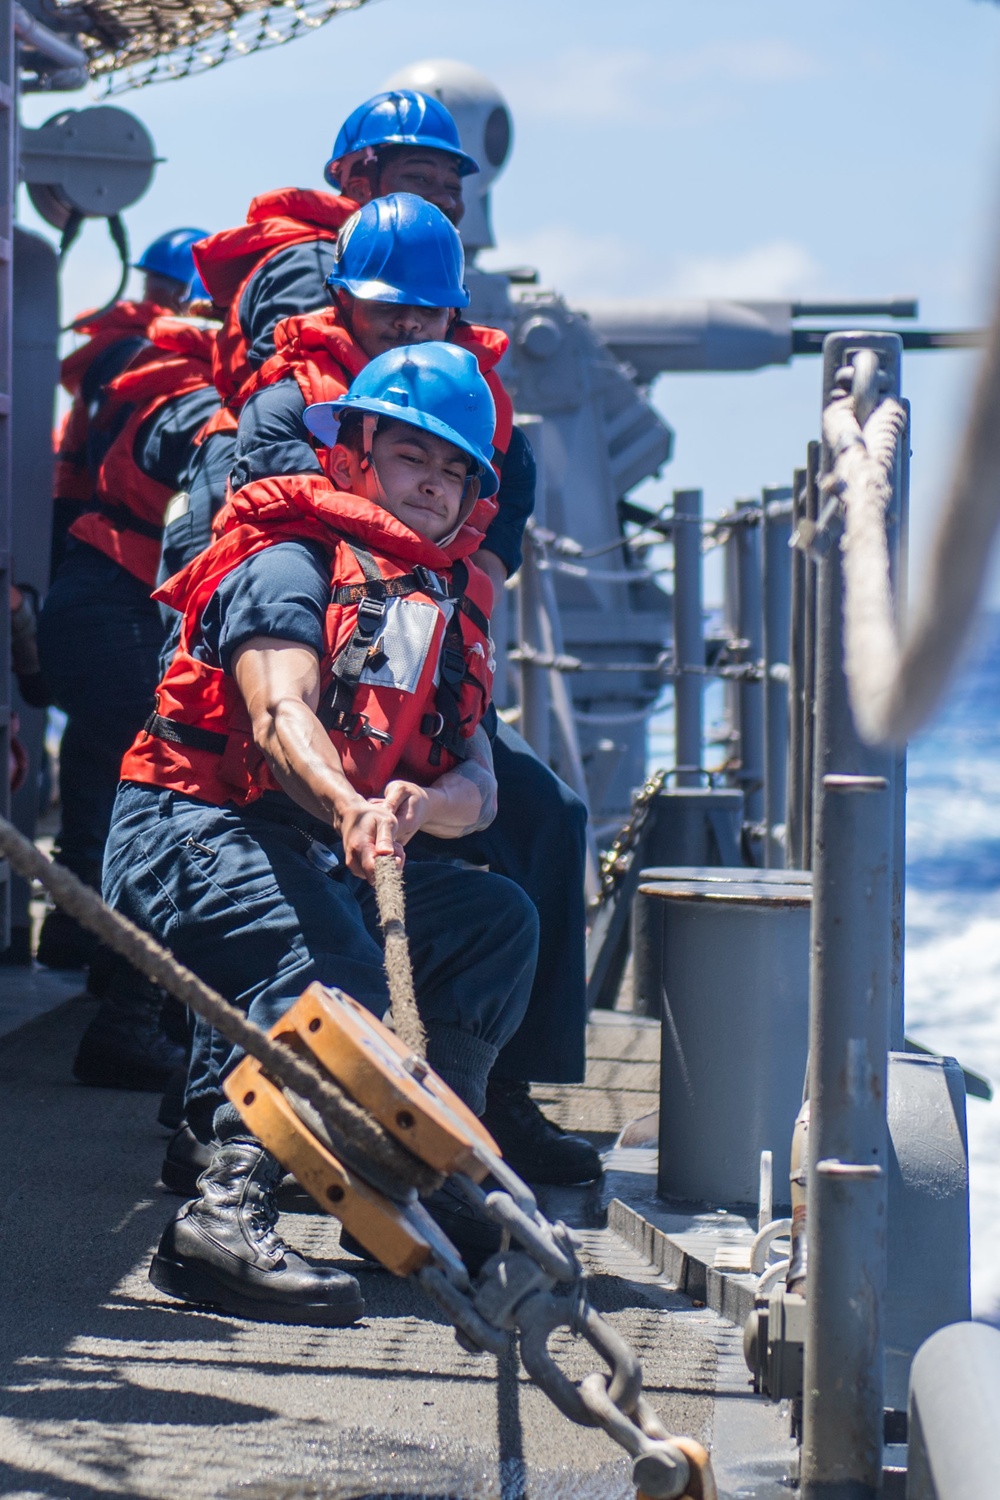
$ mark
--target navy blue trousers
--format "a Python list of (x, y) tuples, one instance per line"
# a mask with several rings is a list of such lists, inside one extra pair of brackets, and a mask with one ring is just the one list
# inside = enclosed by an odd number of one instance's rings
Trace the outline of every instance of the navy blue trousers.
[[(284, 799), (246, 808), (214, 807), (187, 796), (128, 782), (119, 787), (105, 861), (104, 895), (111, 904), (172, 949), (179, 959), (267, 1030), (313, 980), (340, 988), (380, 1016), (389, 1004), (373, 889), (340, 866), (327, 874), (315, 863), (314, 835), (336, 848), (335, 836)], [(509, 879), (448, 863), (407, 861), (405, 872), (408, 934), (418, 1003), (428, 1036), (428, 1060), (478, 1114), (484, 1108), (486, 1079), (499, 1051), (517, 1030), (528, 1002), (537, 954), (538, 924), (531, 902)], [(222, 1100), (221, 1081), (240, 1055), (223, 1037), (197, 1022), (185, 1104), (194, 1128), (203, 1127)]]
[(587, 811), (583, 802), (536, 756), (522, 737), (501, 721), (492, 747), (499, 791), (497, 818), (487, 830), (462, 839), (445, 841), (417, 835), (409, 847), (411, 859), (458, 857), (506, 876), (530, 896), (539, 921), (539, 957), (527, 1011), (517, 1032), (501, 1051), (493, 1075), (509, 1079), (564, 1083), (583, 1081), (585, 1065), (586, 994), (584, 881)]
[(96, 549), (71, 537), (60, 570), (46, 597), (38, 623), (38, 643), (43, 676), (54, 703), (68, 715), (60, 753), (61, 822), (57, 845), (58, 858), (89, 884), (99, 886), (103, 853), (123, 756), (152, 709), (159, 676), (158, 660), (164, 632), (157, 607), (151, 600), (149, 587)]

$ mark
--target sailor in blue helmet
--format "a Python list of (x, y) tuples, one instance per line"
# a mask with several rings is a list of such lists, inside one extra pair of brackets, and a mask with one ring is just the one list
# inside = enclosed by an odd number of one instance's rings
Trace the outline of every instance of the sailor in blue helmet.
[[(306, 416), (324, 440), (322, 472), (259, 481), (237, 495), (219, 538), (162, 592), (185, 617), (181, 643), (157, 690), (157, 710), (125, 756), (105, 867), (104, 895), (264, 1028), (272, 1027), (312, 981), (339, 987), (380, 1016), (388, 1005), (381, 932), (372, 884), (376, 854), (394, 855), (403, 868), (406, 846), (421, 827), (447, 843), (491, 822), (497, 800), (490, 745), (481, 723), (490, 693), (489, 583), (473, 561), (497, 479), (490, 462), (495, 415), (491, 395), (471, 352), (437, 342), (388, 352), (370, 362), (340, 399), (312, 404)], [(207, 1122), (212, 1149), (194, 1198), (168, 1224), (151, 1267), (151, 1281), (166, 1294), (243, 1316), (282, 1322), (349, 1323), (363, 1311), (357, 1282), (340, 1271), (310, 1265), (285, 1246), (276, 1230), (279, 1165), (255, 1140), (220, 1087), (240, 1054), (202, 1022), (197, 1024), (185, 1102), (189, 1120)], [(407, 924), (428, 1060), (476, 1114), (483, 1113), (489, 1069), (524, 1014), (537, 953), (537, 921), (531, 901), (509, 879), (456, 861), (405, 861)], [(499, 1231), (445, 1186), (425, 1202), (474, 1268), (499, 1247)]]
[[(183, 227), (158, 236), (135, 264), (145, 279), (141, 302), (122, 301), (96, 319), (76, 325), (90, 334), (90, 342), (63, 361), (63, 380), (75, 392), (57, 463), (57, 494), (74, 500), (60, 563), (40, 613), (37, 645), (48, 698), (68, 715), (60, 752), (60, 822), (56, 856), (88, 884), (99, 887), (104, 846), (122, 755), (148, 713), (157, 679), (163, 627), (150, 594), (155, 572), (159, 515), (177, 480), (194, 434), (219, 403), (211, 379), (211, 335), (174, 315), (203, 293), (190, 249), (205, 231)], [(91, 1029), (89, 1053), (77, 1058), (76, 1076), (87, 1083), (160, 1090), (184, 1056), (178, 1034), (169, 1040), (161, 1028), (161, 996), (124, 963), (115, 960), (66, 914), (57, 910), (46, 915), (39, 940), (38, 961), (60, 969), (89, 964), (88, 991), (102, 1001), (100, 1024)], [(162, 345), (159, 329), (176, 325), (181, 336), (204, 342), (203, 358), (185, 357), (184, 346)]]
[[(215, 307), (225, 316), (216, 358), (216, 383), (225, 408), (193, 456), (184, 491), (189, 497), (168, 519), (170, 554), (163, 576), (208, 544), (211, 519), (223, 502), (232, 461), (237, 417), (242, 407), (244, 385), (274, 352), (274, 329), (279, 321), (326, 307), (332, 301), (328, 278), (334, 269), (338, 232), (361, 205), (396, 192), (409, 192), (434, 204), (455, 225), (463, 214), (462, 185), (464, 177), (479, 170), (476, 161), (461, 149), (457, 127), (446, 107), (433, 98), (409, 89), (378, 93), (353, 111), (339, 130), (323, 175), (333, 192), (288, 187), (260, 195), (252, 201), (245, 224), (212, 235), (198, 247), (197, 261)], [(523, 459), (523, 444), (517, 436), (518, 455)]]
[[(464, 286), (464, 255), (458, 234), (437, 209), (407, 194), (369, 202), (344, 229), (330, 283), (335, 302), (323, 310), (283, 321), (275, 330), (276, 352), (247, 384), (230, 481), (236, 499), (269, 476), (322, 473), (322, 435), (305, 419), (306, 408), (346, 386), (366, 362), (389, 346), (445, 338), (473, 352), (495, 395), (497, 410), (493, 463), (500, 471), (497, 514), (489, 524), (475, 559), (498, 591), (520, 565), (523, 530), (534, 503), (535, 469), (529, 445), (511, 421), (511, 404), (495, 368), (509, 344), (502, 331), (470, 325), (460, 315), (469, 298)], [(505, 873), (530, 894), (542, 919), (544, 939), (530, 1005), (520, 1030), (502, 1052), (490, 1083), (487, 1123), (518, 1170), (535, 1182), (574, 1183), (599, 1176), (600, 1156), (585, 1138), (560, 1131), (533, 1102), (527, 1080), (564, 1083), (582, 1080), (586, 1018), (583, 874), (586, 852), (586, 807), (507, 725), (499, 725), (494, 750), (500, 786), (499, 815), (491, 827), (462, 841), (461, 857)], [(184, 1126), (169, 1143), (163, 1176), (181, 1183), (197, 1175), (202, 1153)], [(454, 848), (418, 836), (415, 855), (454, 858)]]
[(392, 192), (412, 192), (436, 204), (456, 226), (463, 215), (462, 178), (480, 171), (478, 163), (462, 149), (455, 121), (445, 106), (432, 96), (409, 90), (391, 90), (373, 96), (349, 116), (339, 131), (323, 175), (332, 188), (361, 204)]
[(207, 298), (208, 294), (194, 264), (193, 245), (207, 235), (203, 229), (189, 227), (171, 230), (159, 236), (147, 246), (133, 268), (144, 273), (144, 300), (155, 302), (166, 310), (181, 312), (189, 303)]

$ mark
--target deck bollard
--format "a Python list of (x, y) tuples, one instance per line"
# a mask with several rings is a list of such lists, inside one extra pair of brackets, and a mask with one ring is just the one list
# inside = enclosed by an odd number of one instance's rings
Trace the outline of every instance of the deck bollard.
[[(810, 911), (810, 877), (802, 872), (739, 869), (644, 870), (638, 898), (647, 900), (657, 945), (661, 1039), (658, 1194), (671, 1199), (758, 1208), (761, 1150), (771, 1150), (777, 1162), (787, 1162), (806, 1064)], [(787, 1173), (775, 1180), (777, 1207), (787, 1205)]]

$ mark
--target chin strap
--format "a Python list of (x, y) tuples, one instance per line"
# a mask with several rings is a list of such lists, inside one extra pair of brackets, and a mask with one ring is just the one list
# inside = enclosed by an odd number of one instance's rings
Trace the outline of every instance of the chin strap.
[(383, 509), (388, 509), (386, 496), (375, 465), (372, 451), (374, 438), (378, 423), (378, 416), (366, 412), (363, 417), (363, 456), (361, 462), (361, 471), (365, 479), (366, 495), (370, 502), (379, 504)]

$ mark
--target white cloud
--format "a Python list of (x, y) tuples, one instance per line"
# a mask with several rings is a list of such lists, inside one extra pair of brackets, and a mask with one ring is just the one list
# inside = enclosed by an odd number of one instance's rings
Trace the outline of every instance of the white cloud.
[(777, 299), (792, 298), (808, 292), (816, 294), (822, 290), (824, 270), (803, 245), (787, 240), (776, 240), (729, 255), (679, 258), (674, 264), (665, 291), (677, 296), (766, 298)]
[(653, 55), (640, 49), (601, 50), (581, 47), (568, 50), (544, 66), (531, 65), (508, 77), (506, 83), (516, 113), (546, 119), (606, 121), (633, 123), (682, 119), (689, 123), (694, 113), (729, 107), (731, 101), (713, 92), (720, 85), (767, 85), (804, 80), (819, 73), (819, 62), (810, 54), (781, 38), (746, 41), (717, 41), (685, 53)]
[(730, 297), (782, 299), (823, 292), (827, 279), (823, 268), (800, 243), (779, 239), (725, 255), (685, 256), (664, 259), (655, 247), (640, 245), (623, 236), (553, 225), (520, 237), (505, 239), (499, 248), (480, 256), (485, 270), (522, 265), (536, 267), (545, 286), (554, 288), (569, 298), (678, 297)]

